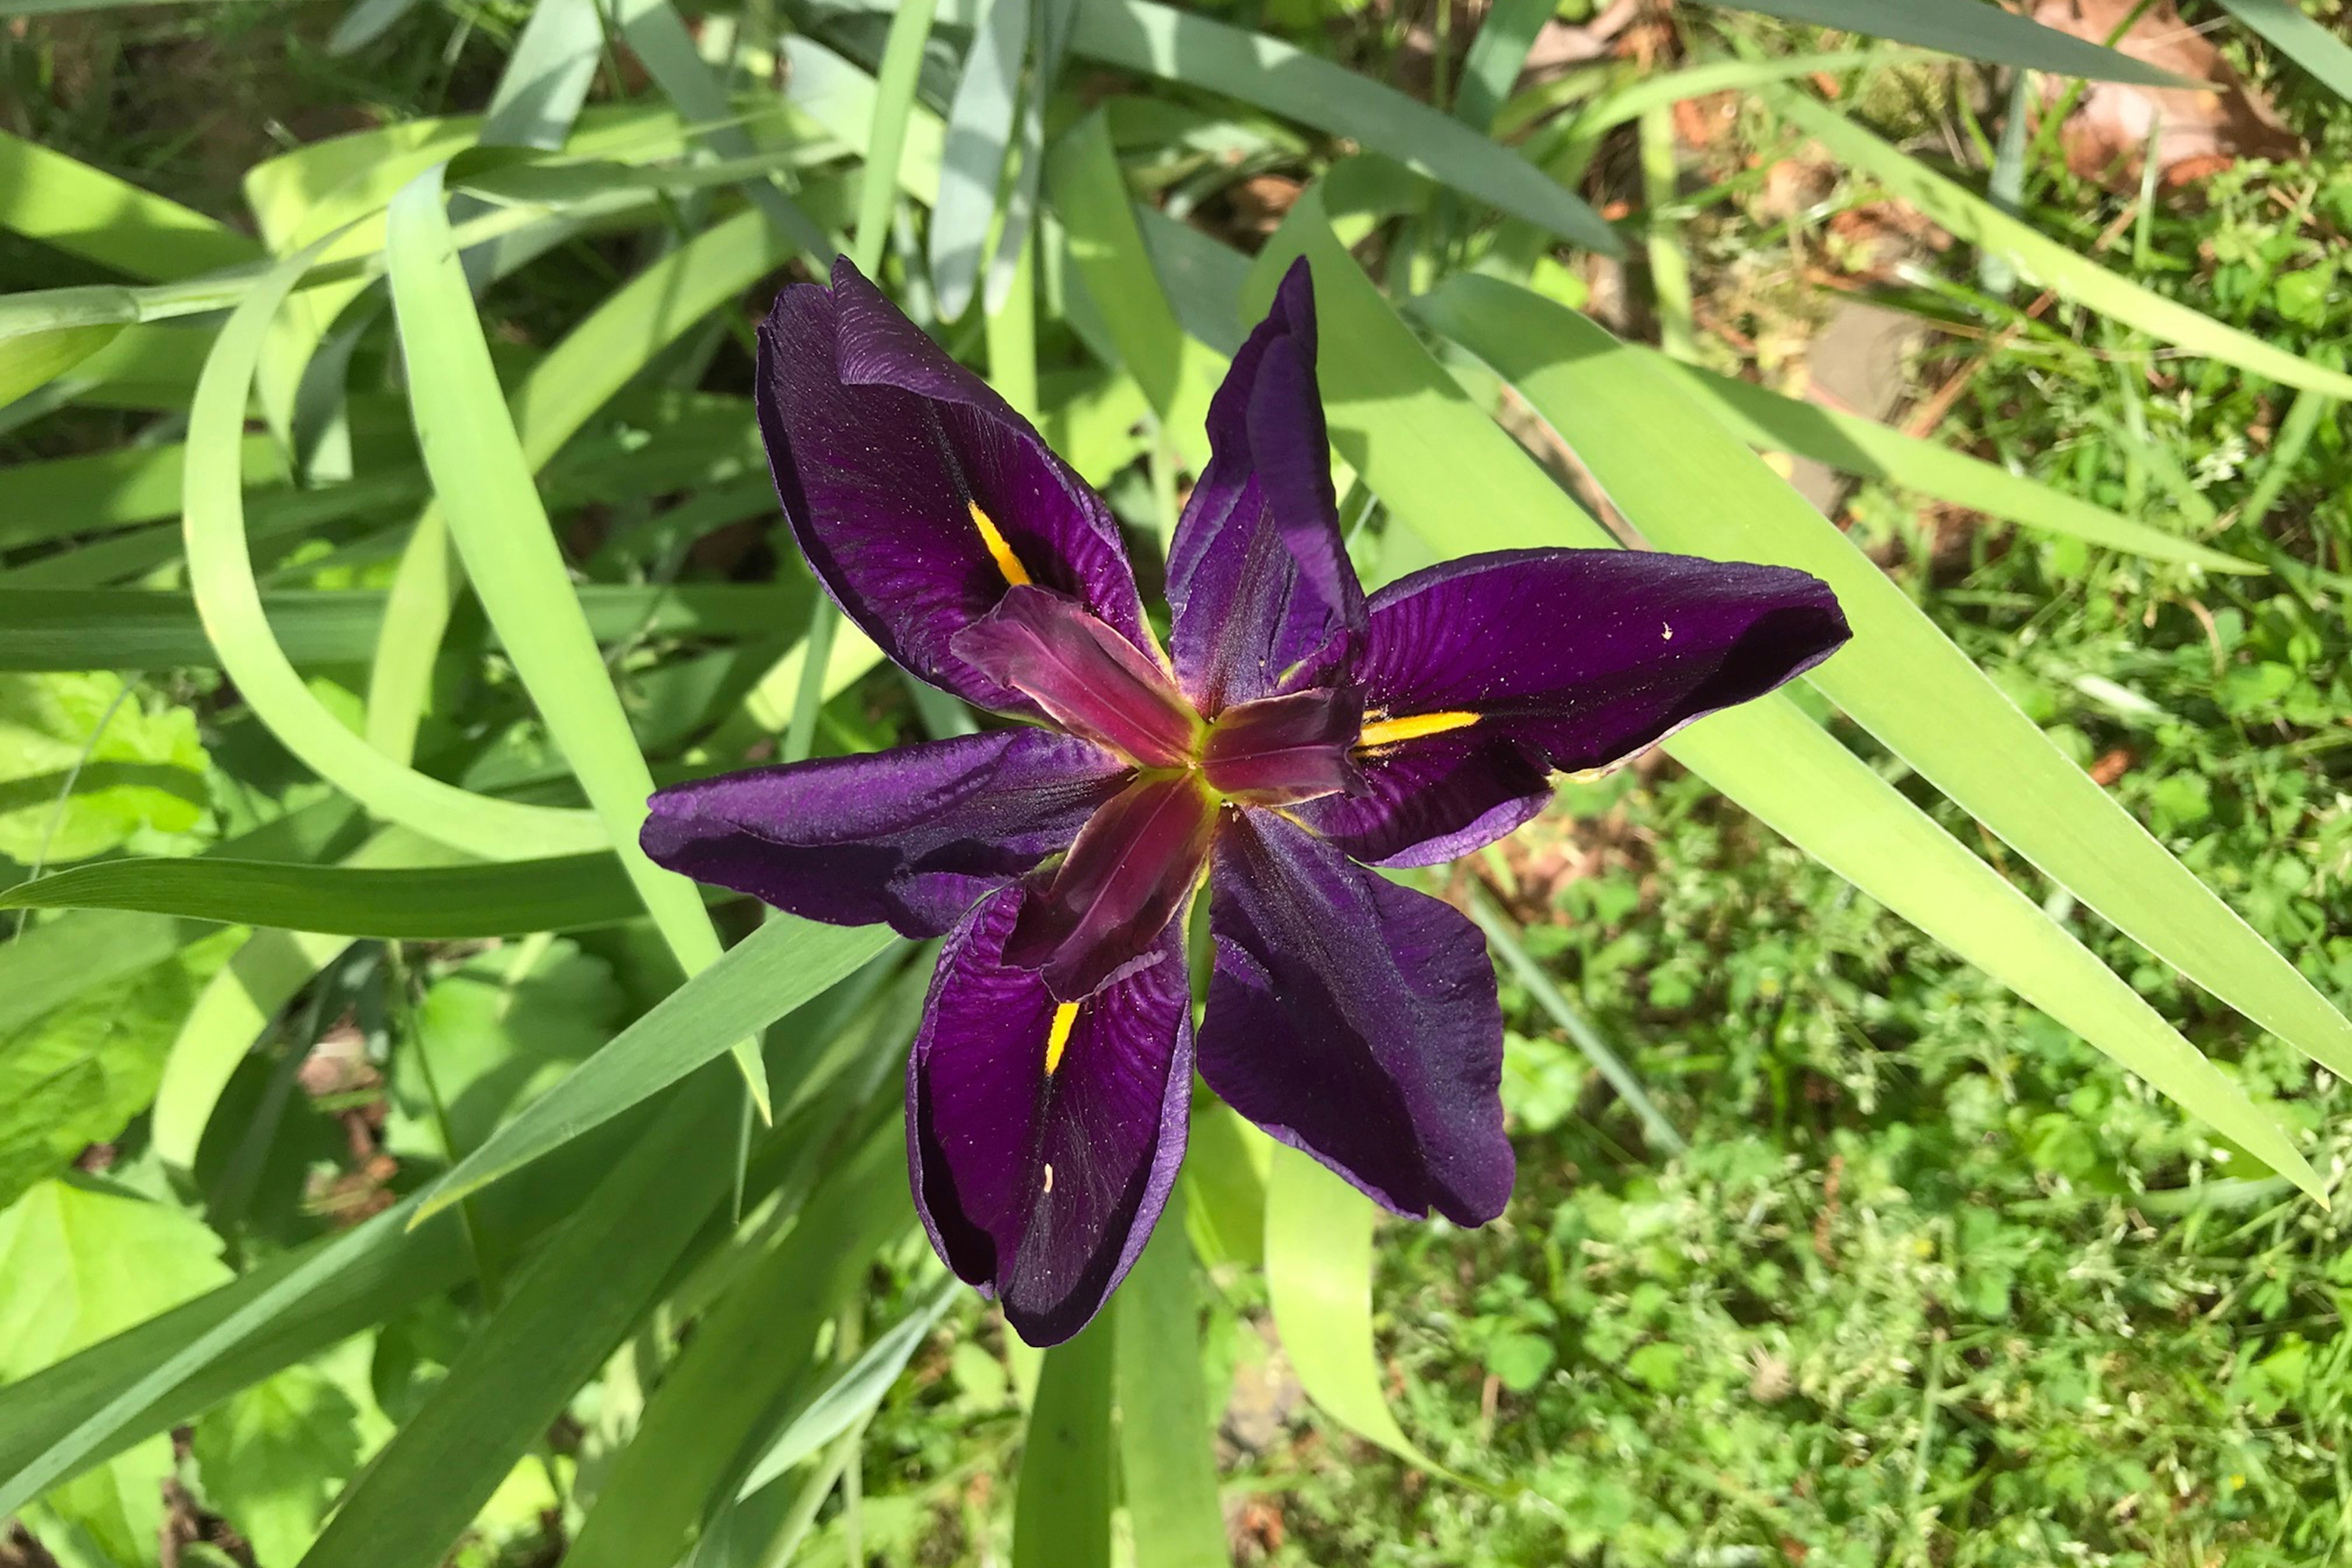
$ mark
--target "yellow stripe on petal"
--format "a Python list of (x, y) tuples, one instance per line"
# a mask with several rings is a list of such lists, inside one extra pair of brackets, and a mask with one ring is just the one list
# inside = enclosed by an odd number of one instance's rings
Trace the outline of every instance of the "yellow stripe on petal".
[(1031, 584), (1032, 579), (1005, 537), (976, 500), (967, 501), (970, 515), (992, 559), (1009, 584), (1016, 586)]
[(1075, 1026), (1081, 1004), (1071, 1002), (1057, 1005), (1051, 1022), (1046, 1047), (1045, 1071), (1049, 1079), (1057, 1070)]
[(1369, 748), (1418, 739), (1469, 726), (1477, 722), (1480, 717), (1475, 711), (1450, 710), (1398, 718), (1379, 720), (1362, 726), (1358, 743), (1359, 747)]

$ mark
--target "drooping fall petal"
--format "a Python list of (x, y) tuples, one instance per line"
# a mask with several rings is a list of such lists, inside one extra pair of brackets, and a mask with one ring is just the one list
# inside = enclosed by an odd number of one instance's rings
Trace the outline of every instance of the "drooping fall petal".
[(737, 773), (672, 786), (655, 795), (640, 842), (654, 861), (696, 879), (743, 892), (804, 918), (847, 925), (886, 921), (909, 937), (934, 937), (950, 928), (976, 900), (1071, 845), (1095, 810), (1118, 795), (1130, 772), (1118, 758), (1076, 737), (1026, 728), (954, 738), (888, 751)]
[(1364, 625), (1365, 599), (1342, 542), (1331, 482), (1327, 430), (1315, 375), (1317, 340), (1311, 279), (1303, 258), (1283, 279), (1272, 310), (1237, 353), (1206, 421), (1213, 454), (1188, 502), (1171, 546), (1167, 588), (1173, 615), (1171, 650), (1179, 682), (1211, 718), (1229, 705), (1317, 685), (1343, 667)]
[(1025, 894), (1013, 887), (981, 903), (948, 940), (909, 1059), (907, 1129), (916, 1204), (941, 1258), (961, 1278), (1000, 1297), (1010, 1322), (1031, 1345), (1054, 1344), (1074, 1334), (1093, 1316), (1135, 1259), (1165, 1205), (1184, 1151), (1193, 1055), (1189, 986), (1177, 931), (1163, 931), (1145, 963), (1077, 1005), (1056, 1004), (1034, 972), (1004, 966), (1001, 955)]
[(1829, 587), (1814, 577), (1789, 569), (1629, 550), (1524, 550), (1468, 557), (1406, 577), (1373, 596), (1365, 647), (1354, 668), (1367, 707), (1361, 764), (1368, 793), (1315, 800), (1298, 808), (1299, 817), (1352, 857), (1379, 865), (1423, 865), (1453, 858), (1503, 836), (1542, 808), (1549, 774), (1617, 763), (1706, 714), (1762, 696), (1828, 658), (1850, 633)]
[(1219, 836), (1210, 882), (1214, 967), (1198, 1053), (1202, 1076), (1235, 1110), (1276, 1138), (1311, 1153), (1391, 1210), (1413, 1216), (1434, 1211), (1471, 1226), (1496, 1217), (1507, 1200), (1516, 1169), (1499, 1100), (1503, 1036), (1494, 972), (1479, 931), (1453, 908), (1353, 864), (1329, 845), (1272, 813), (1247, 813)]
[(1027, 700), (971, 669), (950, 648), (953, 636), (988, 613), (1013, 584), (1031, 581), (1069, 595), (1139, 647), (1150, 647), (1137, 589), (1115, 521), (1101, 500), (997, 393), (950, 358), (845, 259), (836, 262), (830, 289), (798, 284), (782, 290), (761, 330), (756, 404), (776, 489), (799, 543), (827, 591), (890, 658), (920, 677), (983, 707), (1032, 713)]

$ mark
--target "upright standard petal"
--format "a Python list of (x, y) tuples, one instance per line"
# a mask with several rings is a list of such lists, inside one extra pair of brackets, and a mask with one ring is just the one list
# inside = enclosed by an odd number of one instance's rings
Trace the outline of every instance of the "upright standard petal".
[(957, 635), (952, 647), (973, 668), (1034, 700), (1056, 723), (1149, 767), (1182, 767), (1199, 745), (1200, 721), (1162, 667), (1068, 597), (1029, 584), (1010, 590), (986, 618)]
[(1118, 758), (1076, 737), (1026, 728), (965, 736), (885, 752), (737, 773), (672, 786), (653, 795), (640, 843), (655, 862), (699, 880), (740, 891), (805, 918), (845, 926), (886, 921), (908, 937), (929, 937), (946, 931), (978, 900), (1070, 846), (1095, 810), (1118, 795), (1130, 772)]
[(844, 259), (836, 263), (830, 289), (803, 284), (783, 289), (761, 330), (756, 402), (773, 479), (800, 545), (830, 594), (889, 657), (919, 676), (988, 709), (1034, 713), (1027, 700), (970, 668), (950, 647), (955, 634), (986, 615), (1013, 584), (1034, 582), (1069, 595), (1141, 648), (1150, 647), (1139, 598), (1115, 521), (1100, 500), (997, 394), (951, 359)]
[(1244, 342), (1212, 405), (1207, 423), (1213, 455), (1185, 508), (1171, 544), (1167, 588), (1173, 616), (1171, 647), (1180, 685), (1212, 719), (1227, 706), (1322, 684), (1345, 665), (1365, 624), (1365, 598), (1342, 542), (1331, 483), (1327, 430), (1315, 375), (1317, 340), (1311, 279), (1303, 258), (1285, 275), (1269, 314)]
[(1009, 1322), (1033, 1346), (1060, 1342), (1085, 1327), (1130, 1267), (1164, 1207), (1184, 1154), (1193, 1051), (1188, 977), (1177, 932), (1164, 932), (1147, 963), (1083, 1002), (1057, 1004), (1034, 972), (1006, 967), (1001, 959), (1024, 895), (1011, 888), (981, 903), (948, 940), (908, 1062), (908, 1140), (916, 1203), (940, 1256), (958, 1276), (1001, 1299)]
[(1199, 1069), (1214, 1092), (1272, 1135), (1315, 1156), (1394, 1212), (1417, 1216), (1433, 1209), (1466, 1226), (1494, 1219), (1507, 1202), (1516, 1169), (1501, 1108), (1502, 1026), (1492, 965), (1477, 928), (1451, 907), (1357, 867), (1333, 847), (1272, 813), (1248, 812), (1220, 835), (1210, 879), (1214, 967), (1200, 1044)]
[(1460, 856), (1505, 835), (1543, 808), (1552, 773), (1593, 769), (1622, 761), (1706, 714), (1762, 696), (1830, 657), (1850, 636), (1832, 591), (1816, 577), (1790, 569), (1631, 551), (1599, 549), (1505, 552), (1451, 562), (1403, 579), (1373, 596), (1365, 651), (1355, 666), (1367, 711), (1358, 755), (1368, 790), (1303, 805), (1298, 816), (1357, 859), (1391, 866), (1433, 864)]

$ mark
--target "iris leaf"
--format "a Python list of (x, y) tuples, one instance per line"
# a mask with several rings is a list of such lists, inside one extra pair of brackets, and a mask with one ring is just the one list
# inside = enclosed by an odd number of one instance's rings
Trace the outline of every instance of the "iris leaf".
[(2343, 99), (2352, 102), (2352, 46), (2304, 12), (2291, 0), (2220, 0), (2220, 4), (2242, 25), (2268, 40), (2293, 61)]
[(1116, 1318), (1116, 1376), (1121, 1478), (1135, 1539), (1137, 1568), (1211, 1568), (1229, 1563), (1224, 1523), (1219, 1501), (1212, 1426), (1200, 1371), (1202, 1356), (1192, 1259), (1188, 1243), (1183, 1185), (1179, 1184), (1139, 1258), (1111, 1302)]
[(1072, 1339), (1046, 1351), (1029, 1416), (1017, 1481), (1012, 1554), (1013, 1568), (1108, 1568), (1111, 1559), (1111, 1520), (1115, 1454), (1111, 1415), (1118, 1313), (1106, 1310)]
[[(2164, 960), (2338, 1074), (2352, 1072), (2352, 1026), (2289, 964), (2037, 729), (1851, 541), (1726, 435), (1691, 426), (1680, 385), (1581, 316), (1496, 280), (1461, 279), (1427, 301), (1425, 316), (1505, 375), (1577, 452), (1632, 524), (1661, 548), (1798, 566), (1832, 584), (1855, 632), (1853, 647), (1809, 679), (1905, 761), (2052, 878)], [(2196, 1107), (2182, 1079), (2167, 1089)]]
[(1729, 0), (1732, 7), (1808, 24), (1896, 40), (1979, 61), (2017, 66), (2053, 74), (2164, 87), (2190, 85), (2173, 73), (1990, 5), (1966, 0)]
[(14, 135), (0, 132), (0, 226), (133, 278), (154, 280), (178, 279), (260, 260), (266, 253), (254, 241), (213, 218), (68, 156)]

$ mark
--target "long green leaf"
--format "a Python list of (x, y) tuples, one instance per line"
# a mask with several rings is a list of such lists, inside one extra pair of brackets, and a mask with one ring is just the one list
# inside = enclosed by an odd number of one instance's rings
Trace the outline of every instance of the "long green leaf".
[(593, 1185), (579, 1194), (579, 1207), (514, 1281), (505, 1302), (470, 1335), (441, 1384), (344, 1495), (333, 1518), (301, 1563), (305, 1568), (435, 1568), (509, 1471), (637, 1321), (725, 1191), (734, 1167), (737, 1095), (733, 1078), (706, 1071), (678, 1096)]
[(1016, 1485), (1012, 1556), (1013, 1568), (1109, 1568), (1114, 1452), (1111, 1417), (1117, 1314), (1106, 1310), (1072, 1339), (1046, 1351), (1030, 1414)]
[(856, 1291), (877, 1247), (896, 1232), (912, 1228), (911, 1205), (903, 1173), (905, 1132), (896, 1117), (833, 1164), (790, 1230), (751, 1260), (717, 1304), (702, 1316), (695, 1338), (667, 1369), (631, 1442), (614, 1460), (583, 1525), (564, 1556), (569, 1568), (627, 1568), (677, 1560), (695, 1520), (716, 1495), (732, 1496), (733, 1471), (766, 1415), (808, 1378), (818, 1331)]
[(941, 1280), (928, 1299), (910, 1308), (903, 1318), (874, 1341), (852, 1365), (828, 1384), (791, 1404), (775, 1415), (777, 1433), (743, 1477), (737, 1494), (740, 1500), (780, 1479), (867, 1416), (877, 1407), (938, 1322), (966, 1291), (961, 1282), (950, 1277)]
[(2352, 397), (2352, 376), (2326, 369), (2124, 279), (2005, 213), (1827, 106), (1796, 91), (1770, 93), (1773, 108), (1823, 145), (1836, 160), (1872, 175), (1882, 186), (1968, 243), (2005, 258), (2022, 274), (2082, 305), (2196, 354), (2207, 355), (2268, 379), (2342, 398)]
[(1146, 0), (1109, 0), (1081, 7), (1071, 46), (1076, 52), (1111, 65), (1227, 95), (1361, 144), (1461, 193), (1590, 249), (1614, 256), (1622, 249), (1613, 233), (1588, 206), (1511, 151), (1496, 144), (1454, 119), (1392, 89), (1275, 39)]
[(2220, 4), (2243, 25), (2267, 39), (2290, 58), (2343, 99), (2352, 102), (2352, 46), (2304, 12), (2291, 0), (2220, 0)]
[(155, 1151), (174, 1175), (184, 1179), (193, 1173), (203, 1134), (236, 1069), (274, 1018), (327, 966), (352, 945), (349, 937), (265, 929), (255, 932), (206, 985), (182, 1023), (167, 1056), (152, 1112), (151, 1133)]
[(929, 265), (941, 318), (959, 320), (973, 299), (1013, 132), (1032, 8), (1027, 0), (984, 0), (949, 110), (936, 205), (929, 230)]
[[(390, 278), (421, 447), (449, 528), (479, 599), (546, 724), (600, 817), (620, 861), (667, 943), (689, 977), (719, 959), (722, 945), (691, 880), (655, 866), (637, 845), (654, 784), (597, 644), (573, 590), (506, 405), (445, 213), (440, 171), (423, 174), (394, 199), (387, 229)], [(763, 1115), (768, 1102), (756, 1042), (745, 1041), (736, 1050), (737, 1064)]]
[(1727, 429), (1751, 447), (1804, 457), (1847, 474), (1883, 480), (2035, 530), (2083, 539), (2088, 542), (2152, 559), (2179, 561), (2226, 574), (2257, 573), (2265, 569), (2076, 498), (1989, 462), (1903, 433), (1861, 416), (1791, 398), (1744, 381), (1635, 350), (1646, 362), (1668, 372)]
[(1723, 4), (1793, 21), (1887, 38), (1986, 62), (2011, 65), (2059, 75), (2167, 87), (2189, 85), (2181, 78), (2147, 63), (1975, 0), (1717, 0)]
[(108, 909), (381, 940), (467, 940), (609, 925), (627, 920), (640, 910), (628, 879), (610, 853), (553, 858), (410, 868), (331, 867), (203, 858), (131, 858), (76, 868), (0, 891), (0, 909)]
[(924, 49), (930, 33), (936, 0), (906, 0), (893, 17), (878, 74), (855, 235), (856, 260), (861, 273), (876, 277), (888, 239), (891, 216), (895, 208), (900, 163), (906, 145), (908, 125), (913, 110)]
[(1213, 1431), (1200, 1373), (1202, 1352), (1183, 1193), (1180, 1184), (1136, 1264), (1114, 1298), (1120, 1473), (1135, 1540), (1137, 1568), (1222, 1568), (1230, 1562), (1218, 1494)]
[(1276, 1328), (1299, 1382), (1319, 1408), (1351, 1430), (1418, 1468), (1440, 1469), (1404, 1433), (1389, 1408), (1373, 1342), (1370, 1298), (1375, 1210), (1368, 1198), (1307, 1155), (1284, 1145), (1276, 1149), (1266, 1185), (1265, 1244), (1266, 1277)]
[(254, 241), (213, 218), (58, 153), (0, 132), (0, 226), (142, 280), (177, 279), (258, 260), (266, 254)]
[(1925, 777), (2057, 881), (2152, 952), (2335, 1071), (2352, 1072), (2352, 1023), (2038, 730), (1858, 548), (1727, 435), (1693, 425), (1681, 386), (1581, 316), (1495, 279), (1458, 279), (1426, 304), (1427, 317), (1504, 374), (1572, 447), (1627, 519), (1658, 546), (1799, 566), (1832, 584), (1855, 632), (1853, 648), (1812, 675), (1813, 682)]
[[(2317, 1193), (2318, 1182), (2279, 1129), (2075, 939), (1862, 763), (1778, 698), (1694, 728), (1666, 746), (1677, 758), (1705, 741), (1710, 724), (1751, 736), (1762, 726), (1777, 745), (1825, 745), (1846, 762), (1816, 752), (1814, 788), (1790, 811), (1782, 782), (1792, 764), (1765, 743), (1710, 752), (1710, 780), (1883, 903), (2152, 1081), (2280, 1171)], [(1269, 297), (1282, 265), (1301, 253), (1314, 265), (1323, 321), (1320, 379), (1334, 443), (1398, 518), (1446, 556), (1481, 550), (1607, 542), (1607, 535), (1569, 502), (1412, 336), (1330, 234), (1318, 192), (1309, 191), (1258, 259), (1251, 292)], [(1700, 416), (1677, 416), (1659, 430), (1680, 443), (1665, 462), (1674, 478), (1692, 477), (1689, 449), (1707, 427)], [(1866, 840), (1882, 852), (1859, 856), (1850, 846)], [(1688, 507), (1688, 491), (1675, 491), (1675, 506)]]
[(221, 331), (196, 392), (190, 416), (184, 521), (190, 583), (221, 665), (277, 740), (322, 777), (383, 816), (489, 860), (591, 851), (605, 847), (605, 831), (591, 813), (514, 805), (456, 788), (391, 762), (353, 733), (313, 695), (275, 640), (261, 602), (245, 535), (240, 456), (246, 412), (262, 346), (278, 307), (324, 247), (320, 241), (287, 258), (254, 285)]
[[(222, 639), (222, 616), (206, 623), (202, 586), (197, 595), (139, 589), (0, 588), (0, 669), (32, 670), (223, 668), (234, 675), (252, 661), (244, 646)], [(577, 592), (592, 637), (613, 642), (642, 635), (764, 638), (804, 617), (805, 597), (791, 589), (737, 584), (695, 584), (667, 589), (590, 584)], [(367, 591), (297, 591), (251, 598), (273, 636), (277, 655), (293, 668), (362, 662), (374, 647), (391, 602), (384, 594)]]
[(101, 323), (63, 326), (0, 338), (0, 409), (45, 386), (108, 346), (123, 329), (121, 325)]
[(841, 928), (816, 924), (780, 913), (641, 1017), (468, 1154), (424, 1196), (419, 1217), (430, 1216), (611, 1119), (694, 1070), (733, 1040), (755, 1033), (899, 941), (884, 927)]

